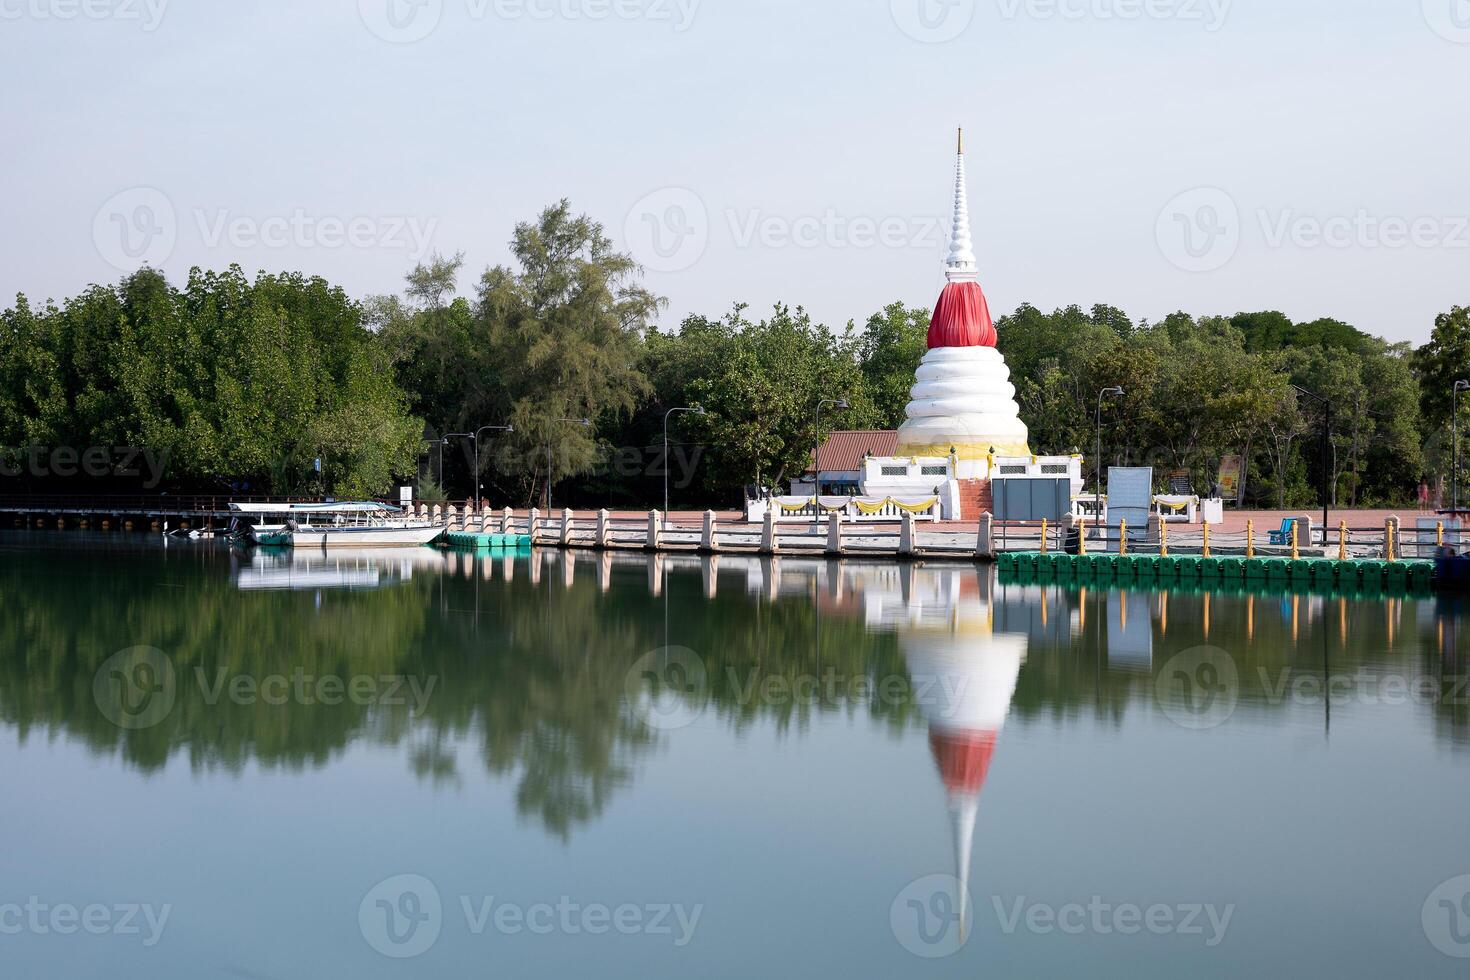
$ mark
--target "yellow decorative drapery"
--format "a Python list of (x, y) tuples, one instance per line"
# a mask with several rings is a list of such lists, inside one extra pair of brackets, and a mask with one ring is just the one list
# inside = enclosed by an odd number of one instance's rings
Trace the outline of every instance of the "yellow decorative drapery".
[(795, 503), (790, 503), (779, 499), (775, 501), (785, 513), (796, 513), (813, 506), (828, 513), (838, 513), (845, 509), (846, 502), (830, 505), (823, 502), (817, 497), (805, 499)]
[(891, 506), (903, 511), (916, 514), (926, 513), (934, 508), (940, 502), (938, 497), (931, 498), (924, 502), (916, 503), (905, 503), (892, 497), (887, 497), (880, 500), (872, 500), (866, 501), (855, 498), (851, 502), (861, 515), (872, 516), (881, 513), (886, 507)]

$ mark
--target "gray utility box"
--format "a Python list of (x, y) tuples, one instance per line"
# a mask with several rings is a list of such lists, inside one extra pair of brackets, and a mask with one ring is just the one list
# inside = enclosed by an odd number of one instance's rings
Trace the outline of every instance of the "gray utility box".
[(1071, 513), (1071, 481), (1069, 477), (1059, 478), (997, 478), (992, 480), (992, 500), (996, 520), (1037, 522), (1044, 520), (1059, 522)]

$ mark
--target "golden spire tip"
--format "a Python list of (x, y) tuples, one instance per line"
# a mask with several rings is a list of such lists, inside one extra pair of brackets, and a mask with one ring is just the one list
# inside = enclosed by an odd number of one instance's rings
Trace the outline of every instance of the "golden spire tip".
[(964, 145), (963, 128), (958, 128), (958, 134), (957, 145), (958, 147), (957, 152), (962, 155), (964, 152)]

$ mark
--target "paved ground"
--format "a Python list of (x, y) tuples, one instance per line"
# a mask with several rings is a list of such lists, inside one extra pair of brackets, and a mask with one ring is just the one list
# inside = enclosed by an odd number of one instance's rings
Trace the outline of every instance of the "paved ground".
[[(1248, 521), (1254, 520), (1257, 533), (1278, 529), (1285, 517), (1311, 517), (1314, 526), (1320, 526), (1322, 519), (1321, 509), (1278, 511), (1246, 511), (1226, 510), (1224, 524), (1216, 526), (1216, 530), (1228, 533), (1245, 531)], [(1415, 519), (1435, 517), (1433, 513), (1406, 508), (1397, 510), (1329, 510), (1328, 526), (1334, 529), (1344, 520), (1352, 530), (1382, 530), (1388, 517), (1397, 515), (1405, 527), (1411, 526)], [(674, 524), (702, 525), (704, 511), (671, 511), (667, 519)], [(973, 530), (978, 526), (976, 521), (921, 523), (926, 530), (945, 530), (962, 531)], [(613, 519), (621, 521), (646, 520), (648, 511), (619, 510), (611, 512)], [(740, 521), (744, 515), (739, 510), (716, 511), (717, 520), (724, 522)], [(1171, 529), (1188, 529), (1198, 532), (1202, 525), (1171, 524)], [(587, 519), (593, 516), (591, 511), (575, 511), (578, 519)], [(524, 517), (528, 511), (518, 510), (515, 514)], [(800, 522), (782, 522), (783, 526), (791, 526)]]
[[(1338, 522), (1348, 525), (1347, 552), (1352, 557), (1380, 557), (1386, 555), (1384, 528), (1389, 516), (1398, 516), (1402, 523), (1398, 552), (1399, 557), (1432, 557), (1434, 545), (1432, 530), (1416, 541), (1414, 533), (1416, 519), (1435, 516), (1410, 510), (1336, 510), (1328, 514), (1328, 534), (1297, 541), (1301, 556), (1336, 557), (1340, 552)], [(1210, 527), (1210, 549), (1217, 554), (1245, 554), (1247, 549), (1246, 524), (1254, 521), (1256, 554), (1289, 555), (1289, 542), (1271, 543), (1270, 533), (1279, 529), (1285, 517), (1310, 517), (1318, 530), (1323, 514), (1297, 511), (1228, 511), (1224, 522)], [(929, 555), (973, 555), (977, 542), (978, 522), (919, 522), (915, 545)], [(899, 522), (851, 523), (844, 527), (844, 547), (850, 554), (894, 554), (898, 548)], [(760, 546), (761, 525), (746, 523), (739, 511), (717, 511), (721, 550), (754, 551)], [(664, 543), (673, 550), (694, 550), (700, 543), (704, 511), (677, 511), (669, 514)], [(818, 527), (808, 520), (779, 522), (781, 547), (793, 551), (823, 551), (827, 538), (825, 520)], [(613, 540), (621, 546), (640, 546), (649, 512), (623, 510), (610, 513), (614, 521)], [(997, 526), (996, 545), (1002, 550), (1033, 550), (1040, 546), (1038, 524)], [(1168, 525), (1168, 546), (1179, 553), (1199, 553), (1205, 545), (1203, 525), (1172, 522)], [(589, 544), (594, 511), (573, 510), (577, 522), (572, 539), (582, 545)], [(1062, 547), (1060, 529), (1053, 525), (1048, 536), (1050, 548)], [(1105, 547), (1095, 530), (1089, 534), (1089, 548), (1096, 551)], [(560, 509), (544, 517), (554, 522), (560, 517)], [(1139, 541), (1134, 548), (1157, 550), (1157, 544), (1148, 547)], [(524, 521), (527, 510), (513, 512)]]

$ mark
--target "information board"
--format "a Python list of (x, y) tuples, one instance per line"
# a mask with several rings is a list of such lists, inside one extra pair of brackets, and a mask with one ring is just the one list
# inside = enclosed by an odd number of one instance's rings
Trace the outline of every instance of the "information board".
[(1117, 552), (1119, 543), (1117, 530), (1121, 522), (1127, 521), (1129, 543), (1145, 540), (1148, 520), (1152, 510), (1153, 496), (1153, 471), (1151, 467), (1115, 467), (1108, 469), (1108, 499), (1109, 550)]

